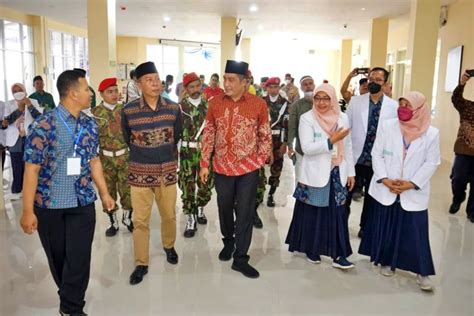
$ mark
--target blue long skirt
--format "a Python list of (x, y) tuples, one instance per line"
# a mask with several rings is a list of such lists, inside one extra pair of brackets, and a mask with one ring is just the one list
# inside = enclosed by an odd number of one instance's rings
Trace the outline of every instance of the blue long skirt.
[(349, 239), (348, 224), (348, 220), (345, 206), (336, 206), (336, 200), (334, 194), (334, 188), (333, 181), (331, 181), (329, 203), (329, 207), (318, 207), (301, 202), (297, 200), (295, 204), (293, 216), (285, 242), (289, 245), (289, 252), (299, 251), (306, 254), (308, 258), (314, 259), (317, 255), (329, 256), (334, 259), (338, 257), (342, 257), (346, 258), (352, 254), (352, 251)]
[(412, 212), (404, 210), (398, 201), (389, 206), (385, 206), (374, 200), (373, 201), (370, 214), (359, 249), (360, 254), (369, 256), (371, 261), (376, 265), (389, 266), (392, 270), (399, 269), (408, 271), (425, 276), (434, 275), (435, 271), (430, 248), (429, 237), (428, 210)]

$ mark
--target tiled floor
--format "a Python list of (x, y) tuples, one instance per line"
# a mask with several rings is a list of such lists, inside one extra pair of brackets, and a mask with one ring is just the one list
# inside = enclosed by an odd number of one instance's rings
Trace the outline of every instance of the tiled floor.
[[(278, 189), (276, 198), (277, 206), (273, 210), (261, 205), (259, 212), (264, 222), (264, 229), (254, 231), (250, 254), (252, 264), (262, 273), (258, 280), (248, 279), (230, 269), (230, 263), (221, 263), (217, 257), (222, 245), (220, 237), (215, 195), (205, 212), (210, 220), (208, 226), (200, 226), (196, 237), (191, 239), (181, 237), (186, 222), (178, 204), (179, 235), (175, 246), (181, 260), (176, 267), (166, 263), (160, 240), (158, 211), (152, 215), (151, 260), (149, 273), (141, 284), (133, 287), (127, 283), (133, 267), (131, 234), (122, 226), (116, 237), (106, 239), (104, 232), (108, 222), (98, 205), (96, 234), (93, 246), (92, 272), (86, 299), (86, 311), (91, 315), (334, 315), (474, 315), (474, 224), (467, 221), (463, 206), (458, 215), (447, 215), (450, 199), (449, 164), (443, 164), (433, 178), (430, 211), (430, 224), (431, 244), (437, 274), (433, 279), (436, 289), (432, 294), (421, 292), (415, 282), (414, 276), (400, 271), (392, 278), (383, 277), (369, 262), (367, 258), (354, 254), (350, 259), (357, 265), (353, 271), (345, 272), (332, 268), (326, 257), (320, 265), (311, 264), (301, 255), (288, 253), (284, 241), (292, 214), (293, 201), (292, 197), (293, 181), (291, 161), (285, 160), (282, 186)], [(46, 259), (37, 235), (29, 236), (22, 233), (18, 224), (22, 202), (7, 203), (8, 212), (0, 217), (0, 315), (56, 315), (58, 308), (57, 290), (49, 272)], [(359, 241), (357, 234), (361, 202), (355, 202), (349, 225), (353, 251), (357, 252)]]

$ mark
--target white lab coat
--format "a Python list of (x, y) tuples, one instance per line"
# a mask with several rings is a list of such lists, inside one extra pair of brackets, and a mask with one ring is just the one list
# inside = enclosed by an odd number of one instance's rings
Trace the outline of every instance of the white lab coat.
[[(368, 126), (369, 104), (370, 93), (367, 93), (360, 96), (353, 96), (350, 101), (347, 112), (346, 111), (351, 129), (351, 137), (352, 141), (354, 162), (357, 163), (358, 160), (362, 153), (367, 133)], [(378, 134), (379, 127), (384, 120), (391, 118), (397, 118), (398, 103), (394, 100), (385, 95), (384, 94), (380, 114), (377, 132)]]
[(414, 140), (410, 145), (405, 160), (403, 160), (403, 138), (398, 119), (391, 119), (379, 124), (379, 134), (375, 141), (372, 153), (372, 164), (374, 172), (370, 185), (369, 194), (380, 203), (386, 206), (392, 205), (395, 202), (397, 195), (393, 193), (382, 183), (377, 183), (377, 181), (384, 178), (395, 179), (401, 179), (412, 182), (421, 189), (417, 190), (414, 189), (405, 191), (400, 195), (400, 200), (402, 208), (407, 211), (423, 211), (428, 208), (430, 191), (430, 180), (440, 163), (439, 132), (437, 128), (430, 126), (426, 132), (420, 137)]
[[(299, 130), (300, 143), (304, 154), (302, 158), (301, 167), (301, 174), (298, 182), (314, 187), (324, 187), (329, 181), (331, 169), (331, 152), (328, 147), (328, 141), (329, 135), (325, 133), (316, 119), (312, 110), (307, 112), (300, 117)], [(344, 159), (339, 166), (341, 183), (344, 187), (346, 185), (348, 176), (355, 176), (355, 172), (352, 151), (352, 147), (350, 135), (343, 139), (345, 152)], [(347, 115), (341, 112), (338, 122), (338, 127), (348, 128), (349, 126)], [(336, 150), (337, 146), (333, 145), (333, 150)]]

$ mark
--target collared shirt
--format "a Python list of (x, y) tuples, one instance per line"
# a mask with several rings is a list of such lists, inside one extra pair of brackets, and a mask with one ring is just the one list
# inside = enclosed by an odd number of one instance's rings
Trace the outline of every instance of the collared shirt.
[(205, 97), (209, 100), (212, 98), (221, 94), (225, 92), (224, 91), (223, 89), (219, 87), (213, 88), (210, 86), (205, 89), (204, 90)]
[(43, 108), (45, 112), (54, 109), (56, 105), (55, 104), (53, 97), (49, 92), (44, 91), (43, 94), (36, 92), (32, 93), (29, 97), (30, 99), (34, 99), (38, 101), (40, 107)]
[(372, 158), (371, 154), (372, 150), (375, 140), (377, 132), (377, 129), (379, 121), (380, 113), (383, 101), (383, 94), (376, 104), (375, 104), (369, 96), (369, 100), (368, 123), (366, 137), (363, 149), (360, 157), (358, 157), (357, 164), (368, 166), (372, 166)]
[[(81, 112), (77, 120), (63, 105), (59, 104), (57, 108), (42, 115), (30, 126), (29, 134), (26, 141), (24, 158), (25, 162), (42, 166), (38, 176), (38, 184), (34, 202), (37, 207), (49, 209), (62, 209), (88, 205), (96, 200), (96, 194), (92, 182), (90, 160), (98, 156), (98, 127), (94, 120)], [(79, 176), (67, 176), (67, 158), (73, 157), (75, 138), (79, 138), (75, 157), (81, 157), (81, 171)], [(70, 135), (73, 130), (75, 135)], [(82, 133), (78, 132), (82, 129)]]
[(148, 105), (143, 96), (127, 104), (122, 111), (122, 127), (125, 140), (129, 146), (130, 150), (129, 171), (129, 184), (133, 186), (142, 187), (158, 187), (162, 185), (167, 186), (177, 182), (177, 144), (181, 136), (181, 128), (180, 111), (178, 105), (174, 103), (170, 100), (159, 97), (155, 111)]
[(244, 175), (262, 167), (269, 157), (272, 147), (271, 133), (267, 106), (264, 100), (259, 97), (246, 93), (237, 101), (223, 94), (215, 97), (210, 101), (202, 143), (202, 156), (200, 164), (201, 167), (209, 168), (211, 156), (213, 153), (213, 167), (215, 172), (223, 175), (232, 176)]
[(452, 102), (455, 108), (459, 112), (460, 118), (460, 123), (456, 141), (454, 147), (454, 152), (457, 154), (461, 154), (465, 155), (474, 156), (474, 134), (473, 130), (474, 122), (474, 102), (469, 100), (464, 99), (463, 94), (465, 85), (459, 85), (454, 91), (452, 97)]
[(312, 109), (313, 105), (312, 99), (303, 98), (296, 101), (296, 102), (291, 105), (289, 116), (288, 129), (288, 148), (294, 150), (300, 154), (303, 155), (299, 139), (299, 135), (298, 132), (300, 117), (305, 113)]

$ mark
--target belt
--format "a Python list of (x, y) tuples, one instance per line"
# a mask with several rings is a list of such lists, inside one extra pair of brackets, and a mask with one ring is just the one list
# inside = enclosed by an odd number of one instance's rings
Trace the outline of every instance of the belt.
[(181, 147), (194, 148), (199, 148), (199, 142), (194, 142), (182, 141), (181, 143)]
[(128, 151), (128, 149), (121, 149), (123, 150), (114, 151), (101, 150), (102, 155), (106, 156), (107, 157), (118, 157), (123, 155), (127, 153)]
[(277, 130), (272, 130), (272, 135), (280, 135), (281, 134), (281, 130), (279, 129)]

